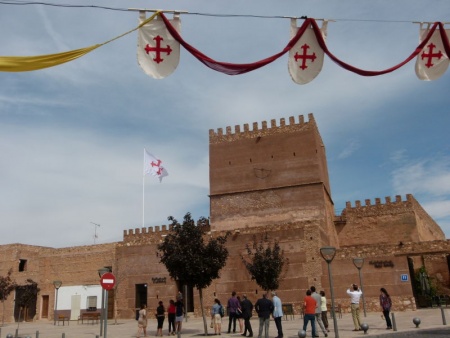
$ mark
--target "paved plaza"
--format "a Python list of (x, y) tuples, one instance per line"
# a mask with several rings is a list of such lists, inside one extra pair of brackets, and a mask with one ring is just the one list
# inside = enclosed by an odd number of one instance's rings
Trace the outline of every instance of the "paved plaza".
[[(394, 337), (430, 337), (437, 338), (450, 336), (450, 308), (444, 308), (442, 312), (440, 308), (418, 310), (394, 313), (397, 331), (386, 330), (384, 321), (381, 317), (381, 313), (367, 313), (367, 317), (362, 316), (362, 321), (370, 326), (366, 334), (362, 331), (354, 332), (351, 314), (346, 313), (337, 319), (339, 338), (366, 337), (379, 337), (383, 338)], [(94, 338), (100, 335), (100, 324), (83, 324), (72, 321), (68, 324), (55, 326), (53, 322), (45, 321), (34, 322), (20, 323), (18, 331), (18, 337), (23, 338), (27, 337), (36, 338)], [(121, 338), (136, 337), (137, 327), (137, 320), (118, 320), (116, 325), (113, 320), (109, 320), (106, 338)], [(191, 337), (199, 337), (204, 335), (203, 322), (201, 318), (189, 318), (183, 324), (181, 336), (186, 338)], [(284, 338), (298, 338), (298, 331), (303, 325), (303, 319), (298, 316), (288, 316), (287, 320), (283, 320)], [(0, 338), (6, 338), (8, 334), (16, 335), (17, 324), (10, 323), (0, 328)], [(239, 333), (226, 333), (228, 325), (228, 317), (223, 317), (221, 338), (243, 338)], [(156, 331), (156, 319), (149, 319), (148, 337), (155, 337)], [(253, 316), (251, 321), (255, 338), (258, 332), (258, 318)], [(271, 320), (269, 338), (277, 337), (275, 323)], [(333, 321), (329, 320), (330, 330), (328, 337), (335, 337)], [(421, 322), (418, 329), (413, 322), (413, 318), (420, 318)], [(164, 333), (167, 338), (167, 317), (164, 326)], [(209, 317), (208, 319), (208, 334), (212, 335), (213, 330), (209, 328)], [(444, 325), (442, 314), (443, 312), (448, 325)], [(310, 327), (308, 327), (307, 337), (311, 337)], [(319, 336), (324, 337), (323, 333), (319, 331)], [(239, 324), (236, 329), (239, 330)]]

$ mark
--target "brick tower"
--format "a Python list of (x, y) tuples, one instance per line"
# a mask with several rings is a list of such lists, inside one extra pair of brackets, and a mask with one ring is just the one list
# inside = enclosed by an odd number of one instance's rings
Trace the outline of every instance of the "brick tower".
[(260, 129), (257, 122), (253, 123), (253, 131), (246, 123), (242, 132), (238, 124), (233, 132), (229, 126), (224, 134), (220, 127), (216, 132), (210, 129), (210, 207), (211, 229), (217, 231), (265, 227), (269, 232), (272, 227), (288, 224), (302, 224), (306, 226), (314, 224), (314, 236), (316, 245), (331, 245), (338, 246), (337, 237), (333, 222), (334, 216), (334, 208), (331, 196), (325, 149), (313, 115), (308, 114), (309, 121), (305, 122), (303, 116), (299, 116), (298, 124), (292, 116), (287, 125), (284, 118), (280, 119), (279, 127), (273, 119), (269, 128), (264, 120)]

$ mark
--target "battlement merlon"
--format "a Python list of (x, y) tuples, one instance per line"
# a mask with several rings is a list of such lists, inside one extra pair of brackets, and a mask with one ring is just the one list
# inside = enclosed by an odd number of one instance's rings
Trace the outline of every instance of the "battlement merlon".
[(320, 136), (313, 114), (309, 112), (308, 117), (309, 121), (305, 122), (303, 114), (298, 116), (298, 124), (293, 116), (289, 117), (289, 124), (286, 124), (285, 118), (281, 118), (279, 122), (279, 126), (277, 126), (275, 118), (270, 121), (270, 127), (269, 129), (267, 121), (261, 121), (261, 128), (258, 128), (258, 122), (253, 122), (252, 130), (250, 130), (249, 124), (243, 124), (243, 132), (240, 125), (235, 125), (233, 133), (231, 126), (227, 126), (224, 134), (223, 128), (218, 128), (216, 132), (212, 129), (209, 130), (209, 134), (210, 144), (213, 144), (233, 141), (244, 138), (254, 138), (281, 133), (292, 132), (308, 128), (314, 128)]
[(395, 196), (395, 200), (394, 202), (392, 201), (390, 196), (385, 197), (385, 204), (382, 204), (380, 198), (376, 198), (374, 199), (374, 203), (373, 205), (370, 199), (365, 199), (365, 205), (362, 205), (360, 200), (356, 200), (353, 208), (351, 202), (347, 201), (346, 204), (346, 209), (358, 208), (365, 207), (375, 206), (386, 205), (392, 205), (406, 203), (408, 202), (411, 203), (415, 200), (417, 202), (411, 194), (407, 194), (406, 196), (406, 200), (404, 202), (399, 194)]

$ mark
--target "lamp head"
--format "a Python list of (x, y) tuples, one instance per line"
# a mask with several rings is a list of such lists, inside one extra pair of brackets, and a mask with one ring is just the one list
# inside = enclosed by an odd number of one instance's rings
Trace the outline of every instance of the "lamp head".
[(320, 250), (321, 255), (323, 258), (327, 263), (331, 263), (333, 260), (335, 256), (336, 252), (336, 248), (334, 247), (321, 247)]
[(56, 289), (58, 290), (61, 286), (62, 285), (62, 281), (56, 280), (52, 282), (54, 283), (53, 284), (55, 288)]
[(364, 263), (364, 258), (353, 258), (353, 263), (358, 270), (359, 270), (363, 267)]

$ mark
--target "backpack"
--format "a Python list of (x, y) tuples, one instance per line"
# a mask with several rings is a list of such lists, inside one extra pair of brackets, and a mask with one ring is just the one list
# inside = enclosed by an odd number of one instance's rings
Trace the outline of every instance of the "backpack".
[(221, 317), (224, 317), (224, 309), (222, 305), (220, 305), (219, 312)]

